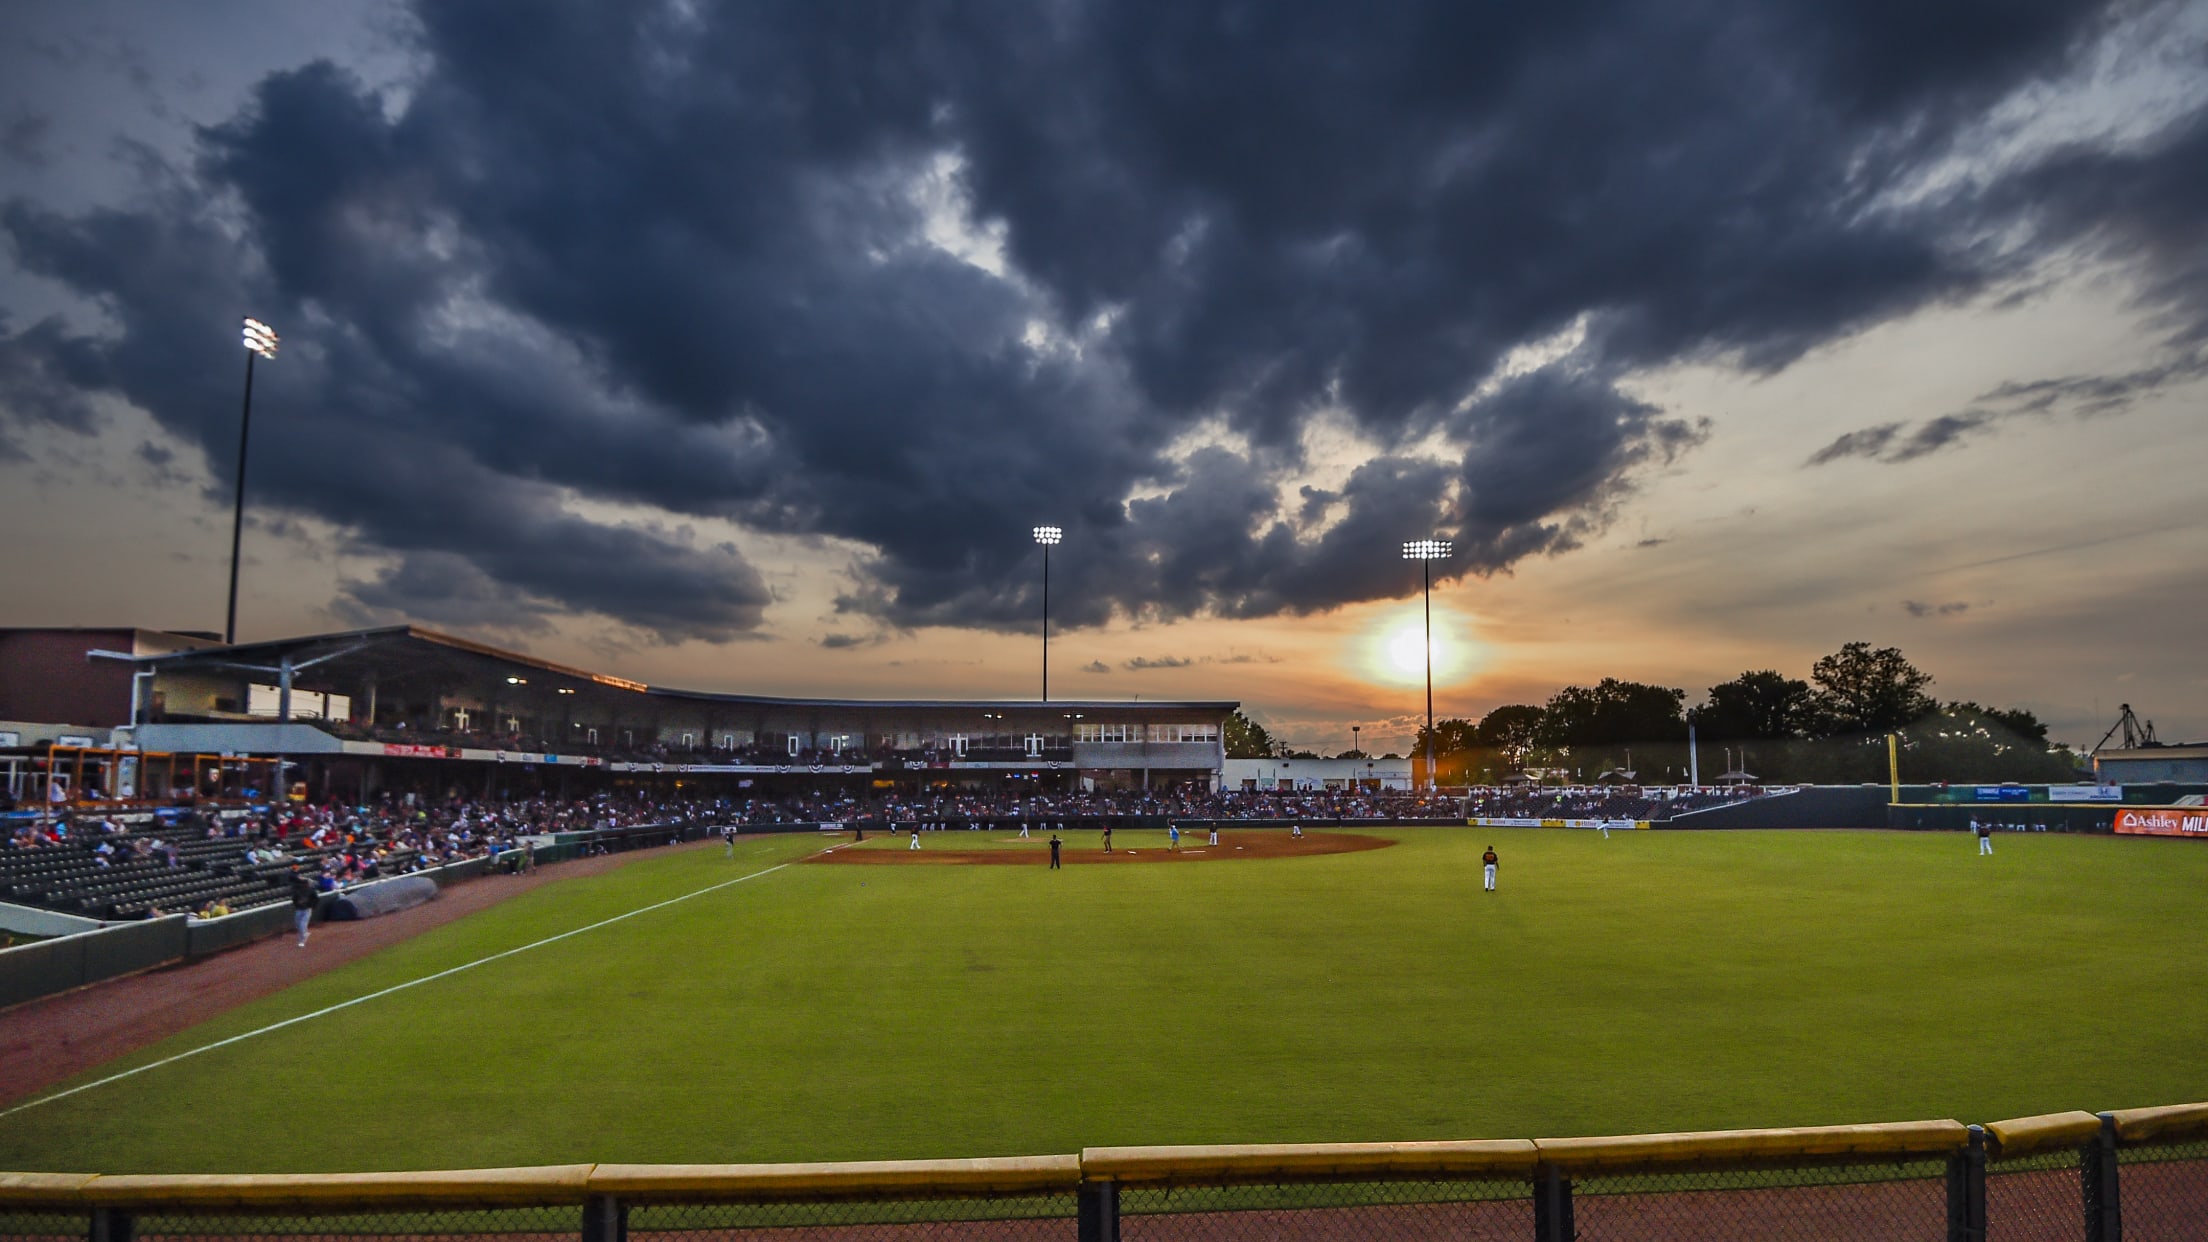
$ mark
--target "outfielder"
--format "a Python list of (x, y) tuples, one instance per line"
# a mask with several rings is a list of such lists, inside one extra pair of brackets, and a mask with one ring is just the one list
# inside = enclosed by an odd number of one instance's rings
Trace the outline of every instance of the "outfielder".
[(1496, 891), (1496, 884), (1498, 856), (1491, 845), (1486, 848), (1482, 858), (1484, 873), (1484, 885), (1485, 891)]

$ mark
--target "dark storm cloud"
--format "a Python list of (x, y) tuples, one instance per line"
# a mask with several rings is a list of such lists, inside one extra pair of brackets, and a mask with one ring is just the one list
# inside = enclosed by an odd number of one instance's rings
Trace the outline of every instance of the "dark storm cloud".
[[(83, 393), (119, 392), (228, 469), (236, 376), (214, 367), (243, 308), (285, 331), (254, 475), (264, 501), (335, 522), (393, 565), (350, 591), (353, 607), (402, 612), (598, 612), (666, 638), (731, 636), (758, 626), (768, 593), (742, 555), (679, 526), (617, 521), (594, 501), (868, 546), (840, 607), (894, 624), (1032, 626), (1042, 610), (1038, 521), (1068, 528), (1052, 560), (1054, 620), (1303, 613), (1415, 589), (1399, 541), (1432, 534), (1458, 541), (1444, 578), (1572, 548), (1608, 521), (1640, 472), (1692, 448), (1706, 431), (1620, 391), (1633, 368), (1701, 358), (1769, 369), (1860, 327), (1984, 287), (2011, 263), (1978, 243), (1990, 228), (2027, 224), (2143, 261), (2185, 244), (2187, 223), (2155, 203), (2198, 189), (2174, 157), (2125, 166), (2108, 193), (1960, 192), (1897, 208), (1881, 197), (2005, 95), (2064, 71), (2121, 7), (2086, 0), (1813, 6), (1602, 0), (1546, 5), (1141, 2), (923, 6), (880, 4), (421, 5), (418, 74), (399, 103), (324, 63), (267, 78), (249, 109), (204, 133), (190, 166), (153, 172), (141, 203), (65, 217), (16, 202), (3, 219), (20, 264), (99, 303), (114, 331), (48, 322), (0, 332), (0, 390), (13, 418), (83, 425)], [(1330, 486), (1313, 485), (1303, 435), (1321, 410), (1347, 417), (1373, 451)], [(1002, 277), (925, 242), (945, 201), (1002, 242)], [(1933, 450), (1970, 428), (1900, 430), (1825, 457)], [(1565, 335), (1579, 344), (1524, 374), (1497, 374), (1512, 349)]]

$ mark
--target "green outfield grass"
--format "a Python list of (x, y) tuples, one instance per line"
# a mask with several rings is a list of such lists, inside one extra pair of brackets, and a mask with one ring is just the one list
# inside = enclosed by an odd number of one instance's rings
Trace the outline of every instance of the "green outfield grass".
[[(1386, 850), (1315, 858), (1043, 869), (1041, 841), (985, 846), (1036, 854), (1035, 867), (792, 866), (691, 900), (0, 1119), (0, 1168), (154, 1172), (385, 1169), (601, 1161), (749, 1161), (1030, 1154), (1101, 1144), (1508, 1137), (1955, 1117), (1967, 1120), (2207, 1099), (2208, 849), (2197, 843), (2031, 834), (2000, 837), (1990, 859), (1963, 835), (1415, 829)], [(603, 877), (554, 884), (242, 1009), (85, 1077), (93, 1079), (812, 853), (822, 841), (753, 838), (729, 861), (718, 845), (650, 856)], [(1481, 892), (1477, 853), (1491, 842), (1502, 855), (1500, 892)], [(928, 834), (930, 848), (984, 848), (985, 833)], [(1165, 834), (1121, 832), (1119, 846), (1162, 849)]]

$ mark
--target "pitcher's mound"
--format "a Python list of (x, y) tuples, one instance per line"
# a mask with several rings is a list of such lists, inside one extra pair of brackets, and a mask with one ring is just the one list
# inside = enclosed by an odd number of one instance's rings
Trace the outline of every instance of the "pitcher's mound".
[[(1394, 841), (1350, 832), (1308, 832), (1299, 840), (1280, 830), (1221, 832), (1219, 846), (1208, 846), (1205, 835), (1184, 833), (1181, 851), (1168, 850), (1159, 832), (1117, 833), (1113, 853), (1103, 853), (1098, 832), (1084, 832), (1065, 836), (1062, 857), (1064, 865), (1220, 862), (1342, 854), (1386, 848)], [(993, 836), (986, 848), (955, 848), (964, 834), (956, 829), (922, 834), (922, 850), (909, 849), (909, 835), (870, 836), (865, 843), (817, 855), (805, 861), (823, 864), (898, 865), (1048, 865), (1048, 836), (1026, 838)], [(1126, 842), (1129, 835), (1138, 839), (1131, 849)]]

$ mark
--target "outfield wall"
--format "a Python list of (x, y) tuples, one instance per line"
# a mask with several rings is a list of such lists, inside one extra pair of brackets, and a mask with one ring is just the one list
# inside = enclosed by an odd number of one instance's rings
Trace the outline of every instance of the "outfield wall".
[(407, 1173), (137, 1176), (54, 1173), (0, 1174), (0, 1239), (213, 1238), (324, 1235), (626, 1242), (631, 1231), (700, 1239), (767, 1230), (780, 1237), (873, 1239), (1074, 1237), (1083, 1242), (1117, 1242), (1124, 1236), (1184, 1239), (1522, 1237), (1540, 1241), (1704, 1237), (2121, 1239), (2196, 1238), (2208, 1227), (2208, 1103), (2107, 1113), (2067, 1112), (1968, 1126), (1954, 1120), (1612, 1137), (1245, 1146), (1088, 1148), (1076, 1154), (982, 1159), (780, 1165), (591, 1165)]

